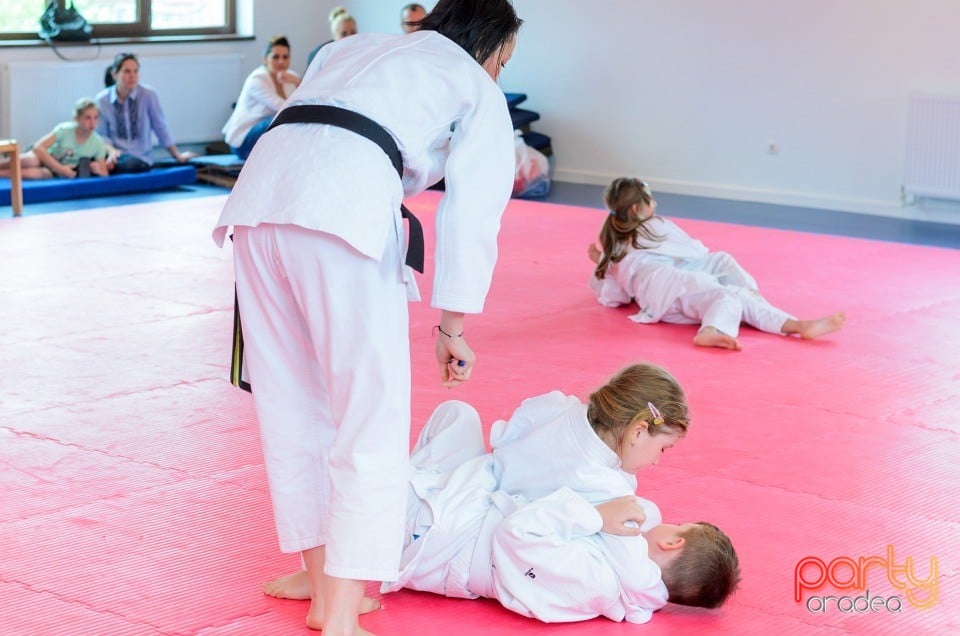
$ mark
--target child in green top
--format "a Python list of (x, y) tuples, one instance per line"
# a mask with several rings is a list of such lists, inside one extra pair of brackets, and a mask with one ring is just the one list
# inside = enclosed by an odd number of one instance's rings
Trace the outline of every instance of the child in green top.
[[(107, 155), (107, 147), (103, 139), (96, 131), (99, 120), (99, 111), (95, 103), (87, 98), (81, 98), (76, 104), (74, 110), (74, 120), (58, 124), (51, 132), (39, 140), (26, 152), (19, 156), (23, 179), (47, 179), (52, 177), (73, 178), (78, 177), (78, 165), (81, 158), (89, 158), (89, 172), (91, 176), (108, 176), (105, 160)], [(0, 177), (10, 177), (10, 160), (0, 160)]]

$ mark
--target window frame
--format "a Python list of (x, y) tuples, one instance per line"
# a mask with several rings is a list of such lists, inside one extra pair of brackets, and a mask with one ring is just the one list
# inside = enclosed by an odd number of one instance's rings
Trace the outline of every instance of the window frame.
[[(237, 36), (237, 8), (238, 0), (223, 0), (225, 13), (225, 24), (221, 26), (171, 29), (151, 29), (150, 24), (152, 0), (133, 0), (137, 8), (138, 21), (123, 23), (91, 23), (93, 27), (92, 42), (155, 39), (161, 40), (198, 38), (205, 36)], [(27, 41), (43, 42), (38, 33), (34, 32), (0, 32), (0, 42), (14, 40), (22, 42)], [(61, 8), (66, 6), (71, 0), (55, 0)]]

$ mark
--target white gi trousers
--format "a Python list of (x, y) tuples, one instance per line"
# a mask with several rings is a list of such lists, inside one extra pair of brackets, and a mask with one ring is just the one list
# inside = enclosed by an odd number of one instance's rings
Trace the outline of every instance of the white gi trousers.
[(244, 335), (246, 364), (253, 390), (280, 547), (286, 553), (326, 545), (325, 573), (336, 577), (365, 580), (394, 580), (397, 574), (401, 551), (408, 478), (408, 452), (410, 420), (410, 367), (407, 301), (398, 242), (390, 239), (379, 262), (360, 253), (336, 236), (292, 225), (261, 224), (255, 227), (235, 226), (234, 249), (238, 301)]
[(702, 258), (690, 260), (677, 266), (682, 271), (692, 271), (710, 274), (717, 278), (717, 284), (683, 294), (675, 300), (661, 318), (663, 322), (682, 324), (700, 324), (714, 327), (724, 334), (737, 338), (741, 321), (764, 332), (779, 334), (784, 323), (794, 317), (773, 306), (759, 294), (756, 280), (726, 252), (714, 252)]
[[(481, 531), (489, 514), (495, 513), (491, 521), (490, 532), (504, 515), (492, 510), (492, 497), (497, 485), (492, 472), (492, 457), (486, 453), (480, 418), (474, 407), (459, 401), (448, 401), (439, 405), (423, 428), (410, 456), (412, 472), (407, 503), (405, 542), (399, 578), (384, 583), (380, 589), (384, 593), (406, 588), (462, 598), (476, 598), (478, 590), (470, 589), (470, 577)], [(476, 565), (486, 580), (490, 578), (490, 549), (488, 545)], [(504, 494), (503, 498), (510, 511), (515, 507)]]

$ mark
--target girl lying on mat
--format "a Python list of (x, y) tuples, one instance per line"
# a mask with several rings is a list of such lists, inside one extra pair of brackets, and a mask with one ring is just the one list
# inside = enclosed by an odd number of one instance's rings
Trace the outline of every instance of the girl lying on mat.
[(602, 226), (599, 239), (602, 249), (591, 243), (587, 253), (596, 266), (589, 283), (603, 306), (613, 307), (635, 301), (641, 310), (630, 319), (642, 323), (664, 322), (702, 325), (694, 339), (694, 345), (740, 350), (741, 346), (737, 337), (741, 321), (765, 332), (800, 336), (805, 339), (812, 339), (840, 330), (845, 322), (845, 315), (841, 312), (810, 320), (799, 320), (772, 305), (761, 296), (756, 281), (726, 252), (709, 252), (702, 242), (691, 237), (671, 221), (655, 214), (657, 205), (647, 184), (636, 178), (618, 178), (609, 185), (604, 194), (604, 200), (609, 212)]
[[(73, 120), (59, 124), (49, 133), (38, 141), (26, 152), (19, 156), (23, 179), (74, 178), (78, 176), (108, 176), (106, 162), (107, 148), (103, 139), (96, 131), (99, 120), (99, 111), (95, 103), (87, 98), (82, 98), (75, 103)], [(9, 177), (11, 159), (0, 160), (0, 177)]]
[[(686, 401), (680, 386), (665, 370), (649, 365), (628, 366), (590, 396), (588, 404), (557, 391), (524, 401), (509, 420), (494, 423), (491, 433), (492, 452), (486, 454), (480, 417), (469, 404), (451, 400), (440, 405), (425, 425), (411, 454), (412, 468), (400, 578), (382, 585), (383, 593), (408, 588), (462, 598), (491, 597), (513, 611), (549, 622), (586, 620), (601, 615), (619, 621), (643, 623), (668, 602), (704, 607), (719, 607), (732, 594), (740, 578), (738, 560), (729, 538), (714, 525), (703, 522), (678, 525), (661, 524), (659, 510), (650, 502), (635, 498), (637, 469), (656, 464), (662, 452), (680, 440), (689, 425)], [(304, 571), (267, 583), (265, 593), (282, 598), (307, 598), (309, 593)]]

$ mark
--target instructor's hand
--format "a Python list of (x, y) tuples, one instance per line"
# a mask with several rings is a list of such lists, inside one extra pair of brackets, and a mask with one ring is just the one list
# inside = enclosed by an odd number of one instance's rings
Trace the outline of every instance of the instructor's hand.
[(462, 337), (451, 338), (441, 333), (438, 333), (436, 348), (436, 354), (439, 365), (442, 385), (449, 388), (457, 385), (469, 379), (475, 360), (475, 355)]

